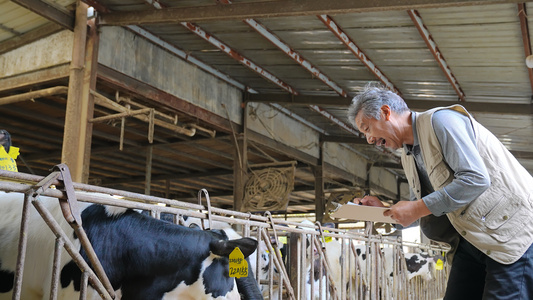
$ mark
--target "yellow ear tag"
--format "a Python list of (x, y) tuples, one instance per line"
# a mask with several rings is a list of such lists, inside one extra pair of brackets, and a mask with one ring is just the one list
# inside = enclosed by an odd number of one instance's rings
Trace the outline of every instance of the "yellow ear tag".
[(234, 247), (236, 248), (230, 253), (229, 258), (229, 276), (239, 278), (248, 276), (248, 264), (244, 257), (243, 253), (241, 251), (238, 247)]
[(436, 270), (443, 270), (443, 264), (444, 266), (443, 260), (439, 259), (438, 259), (436, 263)]
[[(332, 241), (332, 237), (328, 236), (327, 235), (324, 239), (326, 243), (330, 242)], [(329, 233), (329, 232), (328, 230), (324, 230), (324, 232)]]
[(287, 237), (285, 236), (279, 236), (278, 239), (282, 244), (287, 244)]

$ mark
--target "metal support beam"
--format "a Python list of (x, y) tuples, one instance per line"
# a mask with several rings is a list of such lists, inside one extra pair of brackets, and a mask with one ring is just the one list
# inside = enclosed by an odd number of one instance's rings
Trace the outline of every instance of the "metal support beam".
[(152, 168), (153, 150), (153, 146), (151, 145), (147, 147), (146, 156), (145, 177), (145, 189), (144, 194), (146, 195), (150, 195), (151, 190), (152, 176)]
[(521, 0), (400, 0), (338, 0), (334, 1), (312, 0), (285, 0), (281, 6), (279, 1), (243, 2), (232, 5), (212, 5), (192, 7), (179, 7), (162, 10), (136, 11), (104, 14), (100, 16), (99, 24), (116, 26), (188, 22), (203, 22), (227, 20), (242, 20), (248, 18), (256, 19), (295, 16), (306, 16), (326, 14), (332, 15), (340, 14), (370, 12), (445, 7), (467, 6), (503, 3), (514, 3), (525, 2)]
[[(518, 14), (520, 22), (522, 39), (523, 43), (525, 56), (526, 58), (532, 55), (532, 51), (531, 47), (530, 36), (527, 17), (526, 4), (522, 3), (517, 4), (518, 8)], [(533, 69), (528, 67), (527, 69), (530, 81), (530, 85), (533, 93)]]
[(37, 0), (13, 0), (11, 1), (35, 13), (60, 25), (65, 28), (70, 30), (74, 30), (74, 16), (71, 12), (61, 10), (51, 5), (45, 1)]
[(298, 94), (295, 89), (272, 74), (249, 59), (245, 57), (234, 49), (220, 40), (205, 31), (200, 27), (195, 24), (188, 22), (179, 23), (193, 33), (205, 40), (231, 57), (260, 75), (269, 81), (273, 83), (288, 92), (292, 94)]
[[(528, 115), (533, 114), (533, 104), (492, 103), (445, 101), (433, 100), (429, 101), (425, 100), (414, 100), (404, 99), (410, 109), (424, 110), (442, 106), (447, 106), (455, 104), (459, 104), (463, 106), (471, 112), (478, 112), (504, 114), (515, 114)], [(247, 100), (253, 102), (274, 103), (281, 104), (312, 105), (344, 107), (350, 106), (351, 100), (340, 96), (321, 96), (299, 95), (265, 94), (249, 94)]]
[(381, 71), (366, 55), (348, 36), (337, 24), (332, 18), (326, 15), (319, 15), (318, 18), (344, 43), (353, 54), (359, 58), (359, 59), (368, 69), (371, 72), (386, 86), (391, 90), (400, 95), (402, 94), (399, 91), (394, 85)]
[(449, 82), (452, 86), (456, 92), (458, 96), (460, 101), (465, 101), (465, 95), (458, 81), (455, 77), (442, 54), (439, 49), (431, 34), (427, 28), (424, 24), (422, 19), (418, 11), (412, 9), (407, 11), (414, 24), (425, 42), (428, 48), (444, 73)]
[(87, 128), (88, 121), (89, 93), (84, 94), (84, 90), (89, 90), (89, 83), (85, 77), (85, 61), (86, 49), (87, 27), (87, 11), (88, 5), (79, 1), (76, 10), (76, 24), (74, 30), (74, 38), (69, 81), (69, 88), (66, 109), (62, 156), (62, 162), (69, 166), (74, 181), (79, 182), (83, 182), (83, 169), (88, 166), (83, 166), (86, 146)]
[(315, 220), (322, 223), (324, 218), (325, 210), (324, 184), (324, 173), (323, 158), (324, 142), (320, 139), (319, 146), (319, 157), (317, 166), (312, 167), (313, 172), (315, 181), (314, 189), (315, 193)]
[(337, 84), (326, 75), (313, 65), (300, 54), (266, 28), (266, 27), (256, 21), (252, 19), (246, 19), (243, 21), (255, 30), (265, 38), (272, 43), (286, 54), (292, 59), (302, 66), (314, 76), (319, 79), (340, 95), (344, 97), (348, 96), (347, 92), (345, 91)]

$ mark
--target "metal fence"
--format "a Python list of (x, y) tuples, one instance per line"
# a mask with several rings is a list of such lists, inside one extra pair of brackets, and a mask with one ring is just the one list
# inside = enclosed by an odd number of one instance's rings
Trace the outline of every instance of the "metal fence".
[[(401, 238), (370, 234), (372, 224), (368, 222), (365, 233), (324, 227), (319, 223), (306, 224), (274, 219), (268, 211), (262, 215), (232, 211), (211, 206), (208, 192), (204, 189), (199, 191), (197, 204), (72, 182), (69, 175), (61, 169), (65, 165), (58, 165), (56, 170), (46, 177), (0, 170), (0, 191), (26, 193), (25, 202), (21, 217), (21, 234), (13, 299), (20, 299), (23, 276), (28, 223), (26, 215), (31, 203), (45, 220), (56, 237), (52, 282), (48, 283), (51, 287), (50, 299), (56, 299), (58, 287), (61, 247), (65, 249), (82, 271), (82, 289), (79, 299), (85, 299), (87, 286), (91, 285), (103, 299), (114, 299), (114, 292), (83, 230), (76, 206), (77, 201), (135, 209), (146, 211), (156, 218), (171, 216), (171, 222), (184, 225), (189, 217), (201, 219), (204, 229), (230, 226), (242, 236), (257, 238), (259, 245), (253, 271), (266, 299), (437, 299), (443, 297), (447, 276), (447, 264), (441, 269), (430, 268), (431, 278), (422, 279), (419, 275), (410, 280), (404, 254), (405, 247), (433, 254), (444, 254), (450, 249), (445, 245), (432, 245), (402, 242)], [(58, 205), (64, 206), (65, 216), (76, 233), (89, 257), (94, 270), (85, 262), (69, 238), (39, 201), (38, 194), (58, 198)]]

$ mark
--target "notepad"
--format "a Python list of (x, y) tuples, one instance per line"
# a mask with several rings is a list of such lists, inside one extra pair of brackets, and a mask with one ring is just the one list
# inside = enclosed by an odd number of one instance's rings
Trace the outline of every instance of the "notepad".
[(398, 224), (398, 222), (394, 220), (389, 216), (384, 216), (383, 213), (390, 208), (386, 207), (382, 207), (370, 206), (351, 204), (345, 204), (336, 209), (330, 216), (337, 219), (346, 219), (364, 221), (391, 223)]

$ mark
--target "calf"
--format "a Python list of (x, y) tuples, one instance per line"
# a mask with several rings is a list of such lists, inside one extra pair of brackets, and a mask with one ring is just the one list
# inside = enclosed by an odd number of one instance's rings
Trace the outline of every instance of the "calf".
[[(255, 240), (248, 238), (229, 240), (223, 230), (201, 231), (157, 220), (132, 210), (122, 210), (111, 214), (104, 206), (92, 204), (82, 204), (82, 219), (84, 228), (114, 289), (119, 291), (123, 298), (128, 300), (165, 299), (241, 299), (234, 278), (229, 277), (228, 266), (229, 262), (228, 255), (238, 246), (246, 257), (254, 251), (258, 244)], [(25, 266), (23, 290), (21, 299), (28, 300), (48, 298), (51, 269), (51, 259), (54, 247), (54, 237), (33, 209), (30, 218), (28, 237), (28, 249)], [(13, 285), (12, 279), (16, 258), (21, 207), (23, 195), (16, 193), (0, 193), (0, 299), (10, 299)], [(60, 299), (75, 299), (79, 291), (81, 272), (70, 260), (69, 256), (65, 254), (61, 263), (61, 284)], [(76, 245), (79, 245), (72, 229), (64, 222), (56, 198), (40, 197), (42, 202), (47, 206), (63, 229)], [(85, 252), (81, 249), (82, 256), (87, 260)]]

